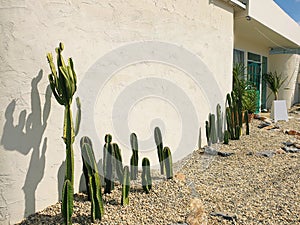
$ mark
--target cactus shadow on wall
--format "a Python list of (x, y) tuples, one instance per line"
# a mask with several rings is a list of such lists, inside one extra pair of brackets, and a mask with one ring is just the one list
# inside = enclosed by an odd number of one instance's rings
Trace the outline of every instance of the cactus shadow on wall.
[(43, 76), (43, 72), (41, 69), (37, 76), (32, 79), (31, 84), (31, 111), (28, 116), (26, 110), (21, 111), (19, 115), (19, 120), (17, 125), (14, 125), (14, 113), (16, 105), (16, 100), (13, 100), (7, 107), (5, 113), (5, 124), (3, 130), (3, 134), (1, 138), (1, 145), (3, 145), (4, 149), (8, 151), (16, 151), (25, 156), (31, 152), (31, 156), (24, 184), (22, 188), (25, 196), (25, 206), (24, 217), (25, 217), (35, 212), (36, 208), (35, 197), (35, 193), (38, 185), (41, 181), (44, 175), (45, 165), (45, 154), (47, 147), (47, 138), (43, 136), (46, 128), (51, 106), (51, 91), (50, 86), (47, 87), (45, 95), (45, 102), (42, 110), (40, 95), (38, 88), (38, 84), (41, 80)]

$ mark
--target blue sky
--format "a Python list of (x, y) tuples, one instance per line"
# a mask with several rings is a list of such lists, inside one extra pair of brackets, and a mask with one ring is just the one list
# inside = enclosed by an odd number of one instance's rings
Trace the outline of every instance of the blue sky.
[(300, 24), (300, 0), (274, 0), (279, 6), (297, 22)]

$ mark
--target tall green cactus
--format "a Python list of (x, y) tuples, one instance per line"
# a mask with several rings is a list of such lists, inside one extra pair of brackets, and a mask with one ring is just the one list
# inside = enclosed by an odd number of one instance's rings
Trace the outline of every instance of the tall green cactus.
[(138, 142), (137, 137), (135, 133), (132, 133), (130, 136), (130, 141), (132, 149), (132, 155), (130, 161), (130, 174), (131, 180), (136, 180), (138, 175)]
[(228, 107), (226, 107), (226, 112), (227, 128), (230, 134), (230, 139), (234, 140), (238, 140), (240, 138), (242, 125), (242, 105), (240, 102), (239, 97), (238, 99), (233, 91), (230, 95), (228, 92), (227, 97), (227, 101)]
[(163, 157), (163, 144), (161, 132), (159, 127), (155, 127), (154, 134), (156, 144), (157, 148), (157, 150), (160, 166), (160, 171), (162, 175), (164, 174), (164, 170)]
[(114, 188), (114, 175), (113, 170), (115, 167), (115, 156), (111, 142), (112, 140), (112, 138), (110, 134), (109, 134), (105, 136), (105, 142), (106, 142), (104, 146), (104, 164), (103, 162), (104, 168), (104, 172), (105, 188), (104, 193), (111, 193), (111, 192)]
[(58, 103), (65, 107), (64, 114), (63, 139), (66, 146), (66, 171), (64, 187), (66, 188), (63, 192), (63, 200), (62, 205), (65, 207), (71, 207), (66, 211), (69, 213), (63, 213), (66, 223), (71, 221), (73, 206), (72, 204), (66, 204), (66, 202), (73, 201), (74, 170), (74, 162), (73, 143), (75, 138), (75, 134), (77, 134), (79, 129), (81, 111), (79, 98), (76, 99), (77, 106), (78, 110), (76, 119), (75, 132), (74, 129), (71, 107), (72, 102), (74, 94), (77, 88), (76, 83), (77, 83), (77, 79), (72, 58), (69, 58), (67, 66), (65, 63), (62, 54), (63, 48), (64, 50), (64, 46), (61, 42), (56, 50), (57, 56), (57, 71), (53, 61), (53, 57), (51, 53), (47, 53), (47, 58), (51, 71), (48, 77), (50, 84), (51, 89)]
[(152, 180), (150, 170), (150, 162), (148, 158), (143, 158), (142, 163), (142, 186), (144, 191), (148, 194), (150, 191), (152, 187)]
[(217, 134), (219, 142), (223, 142), (224, 137), (223, 128), (223, 113), (221, 112), (221, 108), (220, 104), (217, 104), (216, 110), (217, 114)]
[(103, 214), (104, 214), (104, 210), (102, 197), (101, 188), (101, 183), (99, 175), (95, 158), (91, 143), (91, 142), (88, 137), (82, 137), (84, 138), (83, 143), (81, 149), (82, 157), (84, 166), (86, 169), (87, 173), (87, 177), (88, 177), (86, 181), (88, 184), (89, 191), (91, 203), (91, 218), (93, 222), (97, 219), (101, 219)]
[(125, 166), (123, 172), (122, 188), (122, 192), (121, 205), (127, 205), (129, 204), (129, 200), (130, 184), (129, 167), (127, 166)]
[(118, 145), (119, 144), (113, 143), (112, 145), (115, 158), (114, 161), (115, 159), (115, 166), (116, 174), (120, 183), (122, 182), (123, 178), (123, 165), (121, 151)]
[(164, 147), (163, 152), (164, 158), (164, 162), (166, 174), (166, 178), (168, 179), (172, 179), (173, 177), (173, 172), (172, 157), (170, 149), (168, 147)]

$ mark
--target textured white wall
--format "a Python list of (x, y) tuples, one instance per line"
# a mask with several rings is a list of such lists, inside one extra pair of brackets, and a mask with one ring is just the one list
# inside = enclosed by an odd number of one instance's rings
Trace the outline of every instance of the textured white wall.
[[(79, 138), (83, 135), (91, 136), (95, 145), (95, 153), (98, 160), (101, 156), (104, 134), (111, 133), (123, 150), (125, 165), (130, 157), (129, 136), (125, 131), (136, 132), (140, 141), (141, 156), (149, 156), (153, 165), (157, 163), (153, 135), (154, 126), (160, 125), (163, 131), (164, 143), (170, 147), (178, 159), (188, 152), (197, 148), (198, 128), (203, 125), (210, 110), (215, 108), (215, 103), (224, 101), (225, 94), (231, 89), (231, 78), (233, 39), (233, 17), (231, 8), (215, 0), (213, 4), (206, 0), (175, 1), (169, 0), (137, 0), (117, 1), (73, 0), (57, 1), (9, 0), (0, 2), (1, 11), (0, 18), (1, 39), (0, 50), (1, 87), (0, 133), (1, 139), (0, 156), (0, 218), (1, 224), (11, 224), (19, 221), (24, 217), (58, 201), (58, 177), (63, 178), (62, 163), (65, 157), (64, 145), (62, 139), (63, 109), (47, 91), (49, 69), (46, 60), (46, 52), (53, 51), (60, 41), (65, 43), (64, 58), (72, 56), (78, 76), (78, 91), (83, 103), (82, 112), (83, 116), (82, 127)], [(77, 192), (81, 171), (81, 161), (80, 150), (76, 141), (75, 148), (75, 189)], [(183, 151), (178, 146), (186, 147)]]
[[(277, 73), (281, 74), (284, 79), (286, 79), (286, 80), (279, 92), (279, 100), (286, 100), (287, 106), (287, 108), (289, 108), (295, 103), (299, 101), (298, 96), (294, 95), (298, 93), (298, 80), (297, 80), (300, 69), (299, 67), (300, 63), (300, 56), (298, 55), (280, 54), (282, 55), (270, 55), (269, 62), (270, 71), (272, 72), (276, 71)], [(271, 104), (274, 99), (274, 95), (271, 95), (268, 104), (271, 108)]]

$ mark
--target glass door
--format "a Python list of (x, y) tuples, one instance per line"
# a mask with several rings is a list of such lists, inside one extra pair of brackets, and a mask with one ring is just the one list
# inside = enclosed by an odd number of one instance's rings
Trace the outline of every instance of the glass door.
[(260, 89), (261, 83), (261, 63), (255, 62), (249, 62), (248, 60), (247, 71), (248, 71), (247, 76), (247, 81), (256, 89), (257, 93), (258, 96), (256, 105), (257, 105), (255, 114), (260, 112), (260, 93), (261, 87)]

